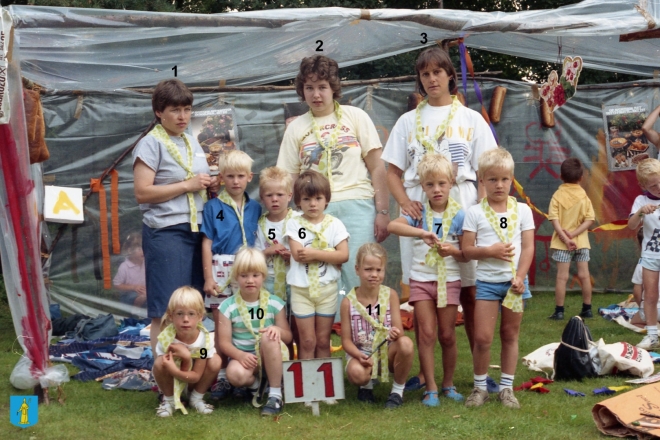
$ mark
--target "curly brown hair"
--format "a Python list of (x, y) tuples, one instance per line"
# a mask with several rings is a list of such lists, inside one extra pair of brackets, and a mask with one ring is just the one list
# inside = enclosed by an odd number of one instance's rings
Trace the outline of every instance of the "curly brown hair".
[(301, 63), (299, 72), (295, 80), (296, 92), (304, 102), (304, 86), (306, 81), (311, 77), (316, 77), (317, 80), (327, 80), (333, 92), (333, 99), (338, 100), (341, 96), (341, 86), (338, 71), (339, 69), (336, 61), (325, 56), (319, 55), (304, 58)]

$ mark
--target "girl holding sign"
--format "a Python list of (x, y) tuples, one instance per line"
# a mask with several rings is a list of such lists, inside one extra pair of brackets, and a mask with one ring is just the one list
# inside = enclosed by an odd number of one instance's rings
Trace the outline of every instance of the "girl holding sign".
[(265, 258), (261, 252), (253, 248), (242, 248), (236, 256), (231, 275), (238, 283), (240, 291), (223, 302), (220, 307), (219, 324), (216, 330), (219, 334), (220, 349), (231, 359), (227, 367), (227, 378), (231, 385), (238, 388), (247, 387), (252, 394), (256, 393), (261, 382), (262, 364), (265, 370), (270, 386), (268, 401), (260, 413), (265, 416), (279, 414), (283, 406), (281, 387), (282, 379), (282, 360), (288, 360), (289, 352), (285, 344), (291, 343), (292, 337), (286, 317), (284, 301), (276, 295), (272, 295), (261, 287), (267, 275), (267, 267)]
[(214, 408), (203, 401), (203, 396), (215, 379), (221, 366), (221, 360), (215, 350), (213, 341), (209, 333), (201, 323), (205, 312), (203, 299), (199, 291), (191, 287), (186, 286), (173, 291), (166, 312), (162, 319), (162, 326), (156, 347), (156, 358), (153, 369), (154, 377), (164, 397), (156, 412), (159, 417), (170, 417), (177, 408), (187, 415), (187, 412), (180, 399), (183, 390), (190, 385), (194, 385), (189, 402), (199, 413), (210, 414)]
[(381, 382), (388, 382), (390, 372), (394, 372), (394, 380), (391, 392), (385, 405), (389, 410), (403, 405), (403, 393), (406, 379), (412, 365), (414, 350), (412, 340), (403, 334), (398, 295), (391, 288), (381, 285), (384, 279), (387, 254), (383, 247), (375, 243), (367, 243), (360, 247), (357, 254), (355, 268), (360, 280), (360, 286), (353, 289), (343, 300), (341, 306), (342, 329), (350, 329), (342, 332), (342, 343), (347, 359), (346, 373), (350, 382), (360, 387), (358, 391), (358, 400), (368, 403), (374, 403), (373, 386), (373, 379), (379, 378)]

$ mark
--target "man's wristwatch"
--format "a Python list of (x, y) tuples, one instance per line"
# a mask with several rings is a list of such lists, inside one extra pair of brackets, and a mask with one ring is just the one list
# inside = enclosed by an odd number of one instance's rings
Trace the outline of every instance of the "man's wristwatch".
[(378, 214), (389, 215), (389, 210), (385, 209), (383, 210), (381, 210), (376, 213)]

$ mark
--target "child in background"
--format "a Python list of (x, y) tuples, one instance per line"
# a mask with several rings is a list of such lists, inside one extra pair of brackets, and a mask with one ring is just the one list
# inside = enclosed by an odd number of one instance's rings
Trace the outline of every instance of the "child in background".
[(173, 291), (166, 312), (162, 319), (161, 329), (156, 347), (156, 358), (153, 368), (153, 375), (164, 397), (156, 412), (159, 417), (170, 417), (177, 408), (187, 415), (186, 410), (179, 399), (185, 387), (192, 387), (189, 403), (198, 413), (211, 414), (214, 408), (203, 401), (203, 396), (215, 379), (221, 366), (221, 361), (215, 349), (209, 333), (201, 323), (205, 313), (203, 296), (194, 288), (186, 286)]
[(275, 415), (280, 413), (283, 405), (281, 388), (282, 378), (282, 360), (288, 360), (288, 350), (284, 344), (291, 342), (291, 334), (286, 317), (284, 300), (262, 288), (267, 272), (266, 262), (262, 253), (254, 248), (242, 248), (236, 256), (232, 272), (233, 279), (238, 282), (240, 290), (221, 304), (219, 312), (219, 323), (216, 328), (219, 338), (220, 348), (231, 360), (227, 368), (227, 378), (234, 387), (248, 387), (249, 392), (253, 394), (258, 391), (263, 364), (270, 388), (268, 401), (261, 411), (261, 415)]
[(390, 223), (387, 230), (399, 236), (414, 237), (412, 267), (410, 273), (410, 304), (414, 305), (420, 367), (426, 382), (426, 389), (422, 403), (427, 406), (439, 406), (438, 387), (435, 381), (435, 363), (434, 352), (435, 342), (438, 338), (442, 348), (443, 377), (442, 386), (443, 395), (456, 401), (463, 401), (463, 396), (456, 391), (453, 380), (457, 359), (457, 351), (455, 326), (458, 307), (460, 302), (461, 280), (458, 262), (466, 262), (461, 249), (465, 213), (457, 202), (448, 195), (453, 181), (452, 164), (441, 154), (425, 154), (417, 167), (422, 188), (427, 198), (421, 213), (421, 221), (405, 215)]
[(550, 203), (548, 219), (552, 223), (554, 230), (550, 247), (553, 251), (552, 257), (557, 265), (557, 274), (555, 290), (555, 299), (556, 303), (555, 312), (548, 318), (554, 320), (564, 320), (564, 304), (571, 260), (575, 261), (582, 290), (582, 309), (579, 317), (586, 318), (593, 318), (591, 305), (592, 293), (591, 279), (588, 266), (590, 245), (587, 230), (595, 222), (595, 216), (592, 204), (585, 191), (580, 185), (584, 170), (583, 165), (578, 158), (569, 158), (562, 163), (560, 170), (563, 183), (553, 195)]
[(291, 218), (287, 223), (285, 235), (288, 238), (292, 256), (291, 267), (287, 275), (287, 283), (291, 285), (291, 306), (300, 338), (299, 359), (306, 359), (330, 357), (330, 334), (337, 308), (338, 282), (342, 272), (336, 267), (348, 261), (348, 233), (342, 222), (336, 218), (324, 213), (331, 198), (330, 184), (324, 176), (317, 172), (309, 170), (300, 174), (294, 185), (294, 202), (304, 213), (300, 216)]
[[(505, 407), (519, 409), (520, 405), (513, 392), (513, 385), (518, 356), (518, 340), (524, 299), (531, 296), (528, 289), (526, 277), (534, 254), (534, 223), (531, 208), (509, 196), (514, 174), (514, 161), (509, 152), (501, 148), (484, 152), (479, 159), (479, 178), (486, 191), (486, 198), (468, 210), (463, 225), (463, 252), (466, 258), (478, 260), (477, 267), (475, 322), (480, 324), (475, 327), (475, 347), (473, 351), (474, 389), (466, 401), (466, 407), (480, 406), (489, 400), (486, 381), (490, 358), (490, 350), (498, 316), (501, 316), (500, 327), (501, 351), (501, 375), (499, 399)], [(497, 313), (501, 303), (501, 314)]]
[(137, 307), (143, 307), (146, 302), (146, 286), (144, 260), (144, 254), (142, 248), (142, 239), (139, 234), (135, 233), (129, 235), (124, 243), (123, 249), (127, 257), (119, 267), (116, 275), (113, 280), (113, 284), (116, 290), (123, 292), (120, 297), (120, 302)]
[[(402, 406), (405, 381), (412, 365), (414, 350), (413, 342), (403, 334), (398, 297), (396, 292), (390, 288), (382, 285), (385, 275), (387, 253), (383, 247), (375, 243), (367, 243), (360, 247), (357, 254), (355, 269), (360, 279), (360, 286), (353, 289), (341, 303), (341, 316), (342, 328), (351, 330), (342, 332), (342, 343), (347, 359), (346, 372), (350, 382), (360, 387), (358, 391), (358, 400), (369, 403), (375, 403), (372, 380), (377, 378), (380, 364), (380, 382), (387, 382), (389, 378), (388, 370), (394, 373), (394, 380), (391, 392), (385, 405), (388, 410)], [(378, 347), (385, 339), (389, 343)]]
[(658, 300), (660, 261), (660, 245), (659, 241), (660, 229), (660, 217), (656, 210), (660, 204), (660, 162), (656, 159), (645, 159), (638, 164), (636, 172), (639, 184), (646, 192), (635, 199), (628, 222), (628, 227), (633, 230), (642, 225), (644, 233), (644, 239), (642, 244), (641, 263), (643, 270), (642, 274), (644, 295), (644, 313), (646, 317), (646, 326), (647, 334), (637, 346), (647, 350), (654, 350), (660, 348), (658, 340), (658, 313), (657, 306)]
[[(253, 246), (255, 242), (259, 218), (261, 214), (261, 207), (257, 201), (250, 199), (246, 191), (247, 184), (252, 180), (253, 174), (251, 168), (253, 160), (243, 151), (233, 150), (226, 154), (219, 164), (219, 173), (224, 183), (225, 187), (216, 198), (209, 200), (204, 207), (202, 226), (200, 230), (204, 237), (202, 243), (202, 258), (204, 270), (204, 292), (206, 296), (205, 306), (212, 309), (214, 322), (217, 330), (220, 314), (217, 307), (233, 293), (230, 273), (235, 255), (242, 246)], [(226, 377), (227, 357), (219, 347), (218, 332), (215, 331), (216, 350), (221, 354), (224, 368), (220, 370), (217, 383), (212, 388), (212, 398), (219, 399), (226, 397), (231, 389)]]

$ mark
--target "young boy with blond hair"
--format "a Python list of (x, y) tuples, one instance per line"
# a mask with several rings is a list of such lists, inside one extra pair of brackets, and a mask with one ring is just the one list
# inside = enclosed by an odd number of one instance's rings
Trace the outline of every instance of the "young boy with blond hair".
[(660, 161), (650, 158), (642, 161), (638, 164), (636, 172), (639, 184), (645, 190), (644, 194), (637, 196), (634, 202), (629, 216), (628, 227), (633, 230), (642, 225), (644, 234), (641, 257), (643, 287), (644, 291), (644, 312), (646, 319), (646, 326), (647, 334), (637, 346), (647, 350), (654, 350), (660, 348), (658, 337), (658, 314), (657, 305), (658, 301), (660, 262), (660, 217), (656, 211), (660, 205)]
[(580, 185), (583, 176), (584, 168), (580, 160), (576, 158), (569, 158), (562, 163), (560, 170), (563, 183), (553, 195), (550, 203), (548, 219), (552, 223), (554, 230), (550, 247), (553, 251), (552, 258), (557, 263), (557, 274), (555, 290), (555, 299), (556, 303), (555, 312), (548, 318), (554, 320), (564, 320), (564, 303), (571, 260), (577, 263), (578, 276), (581, 284), (583, 305), (580, 314), (582, 318), (593, 318), (591, 307), (592, 292), (591, 279), (588, 266), (590, 245), (587, 230), (595, 222), (595, 216), (592, 204), (585, 191)]
[[(253, 174), (251, 168), (253, 160), (244, 152), (237, 150), (227, 152), (219, 165), (219, 174), (224, 182), (224, 189), (204, 206), (203, 221), (201, 232), (204, 236), (202, 243), (202, 258), (204, 270), (204, 291), (206, 295), (205, 306), (212, 309), (216, 330), (219, 324), (219, 315), (218, 306), (235, 292), (235, 288), (230, 285), (230, 274), (235, 255), (242, 246), (254, 246), (259, 218), (261, 214), (261, 207), (257, 201), (250, 199), (246, 191), (247, 184), (252, 180)], [(225, 397), (231, 388), (226, 379), (227, 358), (220, 350), (218, 337), (219, 333), (215, 331), (216, 349), (222, 355), (223, 367), (220, 371), (217, 382), (212, 389), (212, 398), (217, 399)]]
[(514, 176), (514, 161), (509, 152), (501, 148), (483, 152), (478, 161), (478, 173), (480, 181), (486, 191), (486, 197), (479, 203), (468, 210), (463, 225), (463, 253), (466, 258), (478, 260), (477, 269), (475, 320), (475, 346), (473, 351), (474, 389), (465, 402), (468, 407), (480, 406), (489, 400), (486, 381), (490, 357), (490, 350), (498, 316), (501, 316), (500, 327), (501, 351), (501, 375), (499, 399), (505, 407), (517, 409), (521, 407), (513, 392), (513, 385), (518, 356), (518, 338), (522, 316), (524, 299), (531, 297), (526, 278), (534, 253), (534, 222), (530, 207), (509, 196)]

